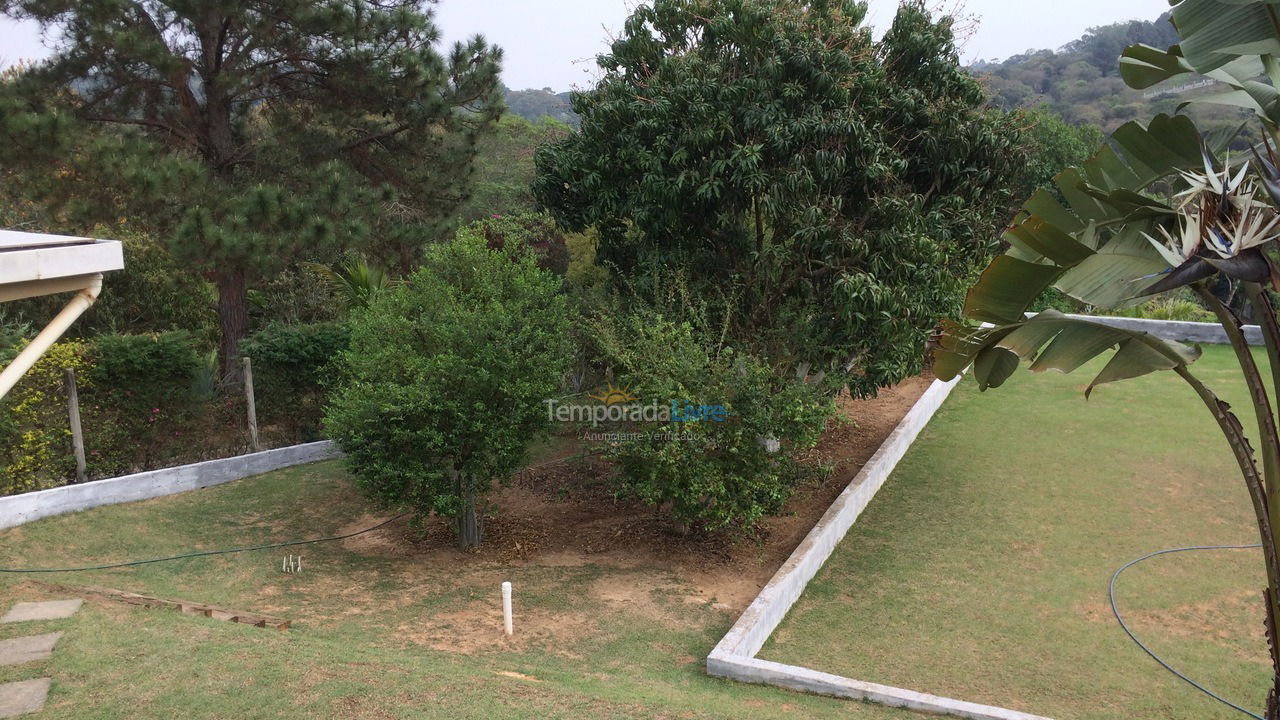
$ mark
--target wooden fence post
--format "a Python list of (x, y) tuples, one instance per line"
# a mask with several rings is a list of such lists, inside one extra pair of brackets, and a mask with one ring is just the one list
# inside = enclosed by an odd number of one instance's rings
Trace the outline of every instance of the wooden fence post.
[(243, 377), (246, 400), (248, 423), (251, 447), (254, 452), (258, 452), (261, 448), (259, 443), (258, 428), (251, 361), (249, 357), (243, 357)]
[(87, 469), (76, 378), (75, 368), (66, 368), (64, 376), (65, 390), (68, 398), (69, 416), (73, 450), (76, 464), (76, 481), (81, 484), (87, 480)]

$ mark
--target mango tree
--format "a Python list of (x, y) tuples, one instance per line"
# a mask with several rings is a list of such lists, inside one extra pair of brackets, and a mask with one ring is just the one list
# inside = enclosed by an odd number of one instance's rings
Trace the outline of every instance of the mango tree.
[[(1087, 396), (1098, 385), (1167, 370), (1176, 374), (1197, 394), (1216, 421), (1232, 451), (1255, 511), (1267, 573), (1265, 624), (1275, 675), (1265, 711), (1266, 720), (1280, 720), (1280, 656), (1275, 635), (1280, 612), (1280, 538), (1280, 451), (1275, 400), (1243, 334), (1246, 311), (1261, 325), (1272, 382), (1280, 388), (1280, 330), (1270, 293), (1280, 288), (1280, 277), (1273, 254), (1280, 231), (1280, 172), (1275, 151), (1280, 109), (1280, 11), (1268, 2), (1183, 0), (1173, 7), (1173, 21), (1183, 42), (1164, 50), (1143, 46), (1128, 47), (1120, 60), (1122, 76), (1133, 88), (1146, 88), (1179, 75), (1196, 73), (1217, 81), (1226, 89), (1194, 100), (1248, 107), (1263, 125), (1264, 146), (1232, 159), (1221, 151), (1226, 139), (1203, 137), (1188, 117), (1159, 115), (1146, 124), (1126, 123), (1080, 168), (1067, 169), (1055, 179), (1057, 193), (1041, 189), (1028, 200), (1004, 236), (1008, 249), (992, 261), (966, 296), (965, 323), (948, 323), (934, 358), (937, 375), (948, 380), (970, 366), (981, 390), (998, 387), (1027, 359), (1032, 371), (1074, 371), (1102, 354), (1112, 354), (1085, 390)], [(1231, 409), (1190, 370), (1200, 350), (1179, 343), (1054, 312), (1025, 316), (1032, 301), (1051, 286), (1095, 308), (1116, 307), (1173, 289), (1190, 288), (1218, 318), (1233, 348), (1250, 392), (1257, 430), (1252, 439)], [(1225, 286), (1247, 299), (1243, 305), (1225, 302), (1217, 290)]]

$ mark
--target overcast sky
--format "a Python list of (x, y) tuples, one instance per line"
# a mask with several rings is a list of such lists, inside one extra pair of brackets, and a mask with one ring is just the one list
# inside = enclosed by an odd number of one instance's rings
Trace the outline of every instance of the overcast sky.
[[(557, 91), (588, 85), (595, 75), (594, 56), (607, 48), (609, 35), (619, 30), (635, 0), (442, 0), (437, 8), (438, 23), (447, 42), (465, 39), (478, 31), (507, 51), (503, 82), (515, 89), (550, 87)], [(977, 31), (964, 45), (964, 60), (1001, 59), (1031, 48), (1056, 48), (1080, 36), (1089, 27), (1130, 19), (1154, 19), (1169, 6), (1165, 0), (965, 0), (963, 12), (978, 19)], [(0, 18), (0, 68), (21, 60), (47, 56), (38, 27)], [(898, 0), (870, 0), (870, 24), (882, 29), (892, 18)]]

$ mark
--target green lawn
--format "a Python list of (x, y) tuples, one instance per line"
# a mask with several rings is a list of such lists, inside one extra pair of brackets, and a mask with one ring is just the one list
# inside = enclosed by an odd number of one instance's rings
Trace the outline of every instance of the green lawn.
[[(870, 681), (1032, 712), (1060, 719), (1158, 718), (1197, 720), (1238, 717), (1179, 682), (1142, 654), (1118, 629), (1107, 605), (1107, 584), (1116, 567), (1147, 552), (1173, 546), (1256, 543), (1249, 501), (1216, 425), (1187, 386), (1168, 373), (1100, 388), (1087, 403), (1081, 395), (1089, 374), (1034, 376), (1022, 370), (1004, 388), (981, 395), (970, 379), (964, 382), (927, 429), (761, 653), (761, 657)], [(1265, 582), (1258, 550), (1170, 555), (1133, 568), (1120, 581), (1121, 604), (1136, 631), (1177, 667), (1260, 714), (1269, 675), (1262, 629), (1260, 590)], [(1253, 418), (1230, 350), (1211, 346), (1194, 371), (1236, 407), (1248, 427)]]
[[(695, 588), (660, 566), (615, 567), (562, 558), (545, 563), (477, 561), (447, 549), (400, 558), (355, 553), (341, 544), (303, 547), (305, 573), (294, 576), (280, 573), (282, 550), (39, 579), (64, 584), (92, 584), (286, 617), (296, 622), (286, 633), (92, 599), (71, 621), (0, 626), (0, 639), (61, 629), (67, 632), (49, 662), (0, 669), (0, 682), (48, 676), (55, 680), (44, 718), (551, 718), (847, 718), (850, 704), (708, 678), (702, 661), (735, 617), (694, 596)], [(368, 525), (368, 512), (337, 463), (325, 463), (275, 473), (195, 493), (53, 518), (0, 534), (0, 565), (41, 566), (164, 555), (189, 548), (205, 549), (327, 534)], [(63, 596), (18, 576), (0, 576), (0, 609), (16, 601)], [(518, 640), (509, 646), (502, 639), (498, 584), (507, 578), (515, 583)], [(857, 707), (859, 718), (902, 718), (893, 710)]]

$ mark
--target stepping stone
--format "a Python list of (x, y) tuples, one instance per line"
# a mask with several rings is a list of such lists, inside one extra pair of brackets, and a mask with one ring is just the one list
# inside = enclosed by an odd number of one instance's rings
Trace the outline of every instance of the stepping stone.
[(62, 636), (62, 631), (43, 635), (16, 638), (0, 641), (0, 666), (9, 665), (15, 665), (42, 660), (46, 660), (50, 658), (55, 645)]
[(8, 623), (26, 621), (66, 619), (75, 614), (83, 604), (83, 599), (74, 599), (31, 603), (27, 602), (17, 603), (4, 617), (0, 618), (0, 623)]
[(44, 706), (51, 683), (50, 677), (41, 679), (0, 684), (0, 718), (10, 718), (40, 711)]

